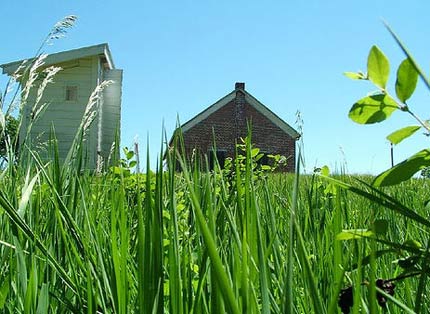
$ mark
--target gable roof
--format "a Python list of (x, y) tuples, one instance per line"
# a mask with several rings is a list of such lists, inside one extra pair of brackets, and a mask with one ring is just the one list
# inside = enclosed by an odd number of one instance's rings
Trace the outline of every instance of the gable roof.
[(182, 125), (181, 128), (182, 132), (184, 133), (193, 127), (207, 118), (213, 113), (217, 111), (229, 103), (236, 98), (236, 93), (240, 92), (244, 93), (246, 102), (264, 116), (275, 125), (287, 134), (293, 138), (297, 140), (300, 136), (298, 132), (274, 113), (257, 99), (244, 89), (244, 83), (236, 83), (236, 89), (231, 92), (200, 113)]
[[(71, 50), (55, 53), (47, 55), (46, 59), (44, 61), (44, 66), (52, 65), (69, 61), (98, 55), (104, 58), (110, 69), (116, 69), (107, 43), (103, 43), (97, 45), (89, 46)], [(34, 58), (24, 59), (8, 63), (2, 64), (0, 66), (3, 70), (3, 74), (12, 75), (19, 67), (26, 60), (32, 62)]]

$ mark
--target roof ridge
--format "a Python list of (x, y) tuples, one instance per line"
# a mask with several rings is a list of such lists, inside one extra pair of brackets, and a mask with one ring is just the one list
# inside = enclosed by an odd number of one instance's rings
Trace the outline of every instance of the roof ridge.
[(180, 126), (180, 128), (184, 133), (208, 117), (213, 113), (219, 110), (236, 98), (236, 93), (240, 92), (244, 94), (247, 103), (254, 108), (268, 119), (286, 133), (295, 139), (299, 139), (300, 135), (297, 131), (265, 105), (261, 102), (254, 96), (246, 90), (241, 88), (235, 88), (234, 90), (211, 105)]

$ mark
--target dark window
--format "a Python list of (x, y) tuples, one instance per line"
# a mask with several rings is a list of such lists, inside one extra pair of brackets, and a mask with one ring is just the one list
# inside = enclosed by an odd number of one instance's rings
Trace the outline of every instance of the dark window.
[(268, 154), (264, 153), (263, 152), (263, 156), (258, 160), (258, 164), (261, 165), (269, 165), (270, 161), (269, 156), (268, 158)]
[(78, 97), (78, 87), (76, 86), (66, 86), (65, 100), (68, 101), (77, 101)]
[(213, 151), (213, 150), (209, 152), (209, 169), (212, 170), (214, 169), (215, 165), (215, 160), (217, 160), (220, 167), (222, 170), (224, 167), (225, 160), (226, 158), (226, 151), (224, 150), (219, 150)]

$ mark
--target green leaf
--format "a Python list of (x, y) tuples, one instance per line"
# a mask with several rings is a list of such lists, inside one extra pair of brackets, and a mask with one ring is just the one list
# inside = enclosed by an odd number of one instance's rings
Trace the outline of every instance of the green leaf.
[(410, 98), (414, 91), (416, 87), (418, 78), (418, 73), (409, 58), (406, 58), (400, 65), (397, 72), (397, 78), (395, 86), (396, 94), (400, 101), (404, 103)]
[(368, 76), (369, 80), (379, 87), (385, 89), (389, 74), (390, 69), (389, 62), (385, 55), (383, 53), (377, 46), (373, 46), (370, 51), (368, 56), (367, 65)]
[(404, 241), (403, 245), (409, 246), (417, 249), (421, 249), (422, 247), (421, 243), (417, 241), (412, 239), (407, 239), (409, 240)]
[(343, 74), (347, 77), (354, 80), (363, 80), (367, 79), (365, 75), (361, 72), (344, 72)]
[(321, 172), (321, 175), (325, 176), (329, 176), (330, 172), (329, 167), (327, 165), (323, 165), (325, 166), (321, 167), (320, 174)]
[(378, 219), (373, 222), (372, 230), (376, 233), (374, 234), (382, 235), (386, 234), (388, 230), (388, 221), (384, 219)]
[(262, 153), (260, 153), (255, 156), (253, 156), (255, 162), (257, 162), (265, 155)]
[(132, 151), (128, 151), (126, 154), (126, 158), (127, 160), (131, 160), (134, 156), (134, 152)]
[(359, 239), (368, 237), (372, 237), (374, 234), (371, 230), (365, 229), (352, 229), (348, 230), (344, 230), (336, 235), (336, 240), (344, 241), (346, 240)]
[(398, 108), (397, 104), (394, 99), (387, 95), (383, 94), (378, 94), (376, 95), (368, 96), (356, 102), (352, 107), (349, 112), (349, 118), (355, 122), (361, 124), (371, 124), (380, 122), (386, 119)]
[(373, 184), (374, 186), (378, 187), (394, 185), (400, 183), (409, 179), (416, 173), (420, 170), (430, 166), (430, 149), (424, 149), (402, 162), (380, 174), (374, 179)]
[(260, 150), (259, 148), (253, 148), (251, 151), (251, 157), (253, 158), (257, 156), (259, 154)]
[(421, 126), (409, 126), (395, 131), (388, 135), (387, 138), (392, 144), (399, 144), (400, 142), (414, 134), (415, 132), (421, 128)]

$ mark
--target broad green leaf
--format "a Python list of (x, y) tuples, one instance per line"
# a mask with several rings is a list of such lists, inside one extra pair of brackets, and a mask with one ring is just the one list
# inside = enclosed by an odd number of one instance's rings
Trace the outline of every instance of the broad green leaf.
[(421, 126), (409, 126), (395, 131), (388, 135), (387, 138), (392, 144), (399, 144), (400, 142), (414, 134), (415, 132), (421, 128)]
[(379, 87), (385, 89), (389, 74), (390, 68), (388, 60), (384, 54), (377, 46), (373, 46), (370, 51), (368, 56), (367, 65), (368, 76), (369, 80)]
[(127, 160), (131, 160), (134, 156), (134, 152), (132, 151), (128, 151), (126, 154), (126, 158)]
[(121, 168), (116, 166), (114, 167), (112, 167), (111, 170), (115, 175), (120, 175), (121, 173)]
[(344, 72), (343, 74), (347, 77), (354, 80), (363, 80), (367, 79), (365, 75), (361, 72)]
[(321, 175), (325, 176), (329, 176), (330, 172), (329, 167), (326, 165), (324, 165), (321, 169), (320, 171)]
[(352, 107), (349, 112), (349, 118), (355, 122), (361, 124), (370, 124), (377, 123), (383, 121), (389, 117), (398, 107), (396, 102), (390, 96), (383, 94), (378, 94), (376, 95), (368, 96), (357, 101)]
[(404, 103), (410, 98), (414, 91), (416, 87), (418, 78), (418, 73), (415, 68), (411, 61), (407, 57), (400, 65), (397, 72), (397, 78), (395, 86), (396, 94), (400, 101)]
[(388, 186), (394, 185), (400, 183), (409, 179), (416, 173), (420, 170), (430, 166), (430, 149), (424, 149), (402, 162), (380, 174), (373, 180), (373, 185), (377, 187)]
[(253, 158), (257, 156), (259, 154), (260, 150), (259, 148), (253, 148), (251, 151), (251, 157), (253, 157)]
[(374, 234), (371, 230), (365, 229), (353, 229), (349, 230), (344, 230), (336, 235), (336, 240), (344, 241), (346, 240), (359, 239), (368, 237), (372, 237)]

